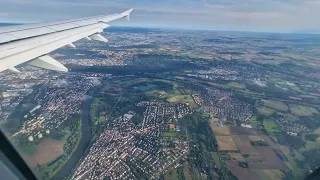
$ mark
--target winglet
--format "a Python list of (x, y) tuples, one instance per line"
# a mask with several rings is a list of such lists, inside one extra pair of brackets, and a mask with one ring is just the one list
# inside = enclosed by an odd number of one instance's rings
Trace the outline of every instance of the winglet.
[(120, 14), (122, 15), (122, 16), (127, 18), (128, 22), (130, 19), (130, 15), (133, 10), (133, 8), (130, 9)]

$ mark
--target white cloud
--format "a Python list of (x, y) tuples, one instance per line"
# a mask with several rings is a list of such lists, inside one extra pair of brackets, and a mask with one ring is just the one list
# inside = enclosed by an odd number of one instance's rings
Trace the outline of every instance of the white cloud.
[(160, 1), (140, 0), (116, 0), (112, 1), (98, 0), (76, 0), (78, 1), (69, 0), (0, 0), (0, 11), (8, 12), (11, 15), (5, 17), (0, 15), (1, 19), (5, 19), (6, 22), (13, 21), (35, 22), (80, 17), (109, 13), (116, 13), (132, 7), (136, 9), (132, 16), (130, 24), (138, 25), (153, 25), (179, 27), (194, 26), (215, 29), (274, 31), (287, 31), (306, 30), (310, 29), (315, 30), (320, 30), (320, 24), (318, 18), (320, 15), (320, 0), (164, 0)]

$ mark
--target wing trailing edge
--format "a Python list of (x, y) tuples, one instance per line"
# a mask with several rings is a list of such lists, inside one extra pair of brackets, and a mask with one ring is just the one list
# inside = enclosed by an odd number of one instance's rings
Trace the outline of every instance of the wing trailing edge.
[(109, 27), (108, 22), (123, 18), (129, 19), (129, 17), (133, 9), (128, 10), (118, 14), (97, 16), (86, 18), (53, 22), (36, 24), (4, 27), (0, 28), (0, 72), (8, 69), (14, 72), (18, 72), (20, 71), (14, 67), (20, 64), (27, 62), (31, 65), (42, 68), (59, 71), (67, 71), (67, 68), (60, 63), (58, 61), (47, 55), (49, 53), (64, 46), (77, 47), (72, 43), (83, 38), (104, 42), (108, 42), (108, 40), (100, 34), (105, 28)]

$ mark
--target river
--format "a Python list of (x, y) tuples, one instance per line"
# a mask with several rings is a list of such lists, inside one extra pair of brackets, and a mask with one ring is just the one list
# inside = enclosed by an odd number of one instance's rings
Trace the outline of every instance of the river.
[[(55, 180), (61, 180), (69, 176), (73, 169), (81, 158), (84, 157), (84, 156), (92, 138), (91, 124), (90, 121), (90, 105), (92, 100), (91, 98), (87, 98), (83, 103), (83, 107), (82, 116), (81, 120), (82, 122), (81, 130), (82, 134), (80, 141), (76, 149), (71, 156), (63, 166), (59, 170), (52, 179)], [(97, 87), (96, 87), (91, 89), (86, 94), (92, 97), (97, 89)]]

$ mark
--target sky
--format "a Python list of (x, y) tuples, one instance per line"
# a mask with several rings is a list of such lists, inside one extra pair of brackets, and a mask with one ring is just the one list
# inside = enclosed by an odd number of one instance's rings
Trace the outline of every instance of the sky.
[(240, 31), (279, 32), (305, 32), (320, 33), (320, 0), (154, 0), (156, 1), (148, 0), (0, 0), (0, 22), (7, 23), (32, 23), (90, 16), (96, 15), (118, 13), (131, 8), (135, 9), (132, 14), (130, 22), (121, 21), (109, 23), (112, 25), (142, 27), (154, 27), (182, 29), (198, 29)]

